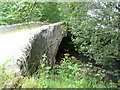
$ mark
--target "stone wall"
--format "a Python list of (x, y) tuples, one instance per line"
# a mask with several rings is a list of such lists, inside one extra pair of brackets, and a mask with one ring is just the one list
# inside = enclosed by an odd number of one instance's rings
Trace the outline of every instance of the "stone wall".
[[(20, 29), (24, 29), (30, 27), (39, 27), (44, 25), (48, 25), (48, 23), (36, 22), (29, 22), (27, 23), (23, 23), (11, 25), (7, 25), (3, 26), (5, 25), (0, 26), (0, 32), (14, 31)], [(25, 26), (25, 24), (26, 24), (26, 25)], [(28, 27), (28, 25), (29, 25), (29, 26)]]

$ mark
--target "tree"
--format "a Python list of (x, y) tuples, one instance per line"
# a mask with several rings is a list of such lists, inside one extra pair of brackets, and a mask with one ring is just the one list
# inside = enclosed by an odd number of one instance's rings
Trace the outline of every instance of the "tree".
[(119, 32), (118, 34), (119, 27), (118, 22), (119, 24), (118, 17), (119, 19), (118, 11), (116, 8), (116, 6), (117, 2), (105, 2), (107, 3), (101, 2), (88, 3), (86, 2), (80, 2), (78, 3), (64, 3), (60, 9), (62, 13), (61, 16), (63, 16), (63, 20), (68, 22), (69, 24), (69, 28), (68, 28), (72, 35), (72, 40), (78, 51), (86, 56), (88, 56), (92, 59), (94, 59), (97, 63), (102, 64), (105, 66), (109, 66), (115, 61), (116, 61), (120, 60), (118, 47), (119, 41)]

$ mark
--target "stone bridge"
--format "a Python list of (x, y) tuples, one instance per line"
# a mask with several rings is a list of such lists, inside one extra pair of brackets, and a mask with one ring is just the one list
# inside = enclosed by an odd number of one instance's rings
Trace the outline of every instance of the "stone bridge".
[[(8, 74), (13, 74), (16, 76), (20, 76), (26, 74), (31, 74), (35, 72), (40, 64), (40, 60), (42, 60), (42, 55), (46, 55), (47, 59), (46, 58), (45, 64), (47, 64), (51, 66), (54, 65), (55, 61), (55, 57), (62, 39), (63, 38), (65, 33), (64, 32), (65, 26), (64, 28), (64, 23), (60, 22), (52, 24), (41, 23), (37, 22), (32, 22), (27, 25), (31, 26), (29, 28), (25, 25), (21, 24), (8, 25), (4, 26), (0, 26), (0, 65), (6, 64), (5, 65), (7, 75)], [(19, 28), (21, 30), (16, 30)], [(29, 29), (26, 29), (27, 28)], [(24, 30), (25, 29), (27, 30)]]

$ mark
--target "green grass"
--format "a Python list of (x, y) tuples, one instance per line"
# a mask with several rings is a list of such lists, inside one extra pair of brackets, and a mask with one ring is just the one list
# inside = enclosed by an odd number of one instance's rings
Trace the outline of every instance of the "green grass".
[(107, 84), (102, 81), (98, 81), (97, 79), (90, 77), (86, 77), (82, 78), (79, 80), (76, 78), (77, 79), (73, 78), (64, 77), (57, 75), (59, 76), (53, 76), (55, 75), (51, 76), (45, 78), (45, 76), (42, 77), (42, 76), (38, 79), (34, 77), (31, 77), (24, 80), (22, 81), (20, 86), (22, 86), (22, 88), (116, 88), (116, 85), (112, 84), (113, 83)]
[(22, 81), (20, 86), (22, 86), (22, 88), (113, 88), (117, 87), (115, 85), (111, 83), (112, 84), (107, 84), (101, 81), (98, 81), (97, 79), (90, 77), (92, 78), (85, 77), (79, 80), (78, 80), (74, 78), (70, 78), (58, 76), (56, 78), (53, 74), (53, 76), (49, 76), (49, 78), (45, 78), (45, 76), (38, 79), (34, 77), (28, 78)]

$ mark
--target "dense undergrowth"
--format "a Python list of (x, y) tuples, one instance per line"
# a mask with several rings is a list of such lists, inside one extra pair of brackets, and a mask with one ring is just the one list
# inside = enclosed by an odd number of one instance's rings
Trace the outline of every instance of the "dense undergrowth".
[[(119, 83), (113, 83), (111, 80), (108, 84), (103, 78), (106, 74), (105, 75), (105, 70), (101, 69), (97, 67), (93, 67), (92, 64), (93, 63), (84, 64), (76, 59), (75, 57), (70, 57), (69, 54), (65, 54), (65, 58), (63, 58), (60, 65), (55, 65), (54, 67), (50, 67), (44, 64), (44, 63), (40, 65), (38, 70), (35, 74), (31, 76), (21, 77), (7, 76), (5, 73), (1, 72), (0, 73), (2, 73), (0, 77), (0, 80), (3, 82), (0, 82), (0, 87), (3, 88), (5, 87), (10, 88), (117, 88), (117, 84)], [(2, 71), (4, 71), (3, 69)]]

